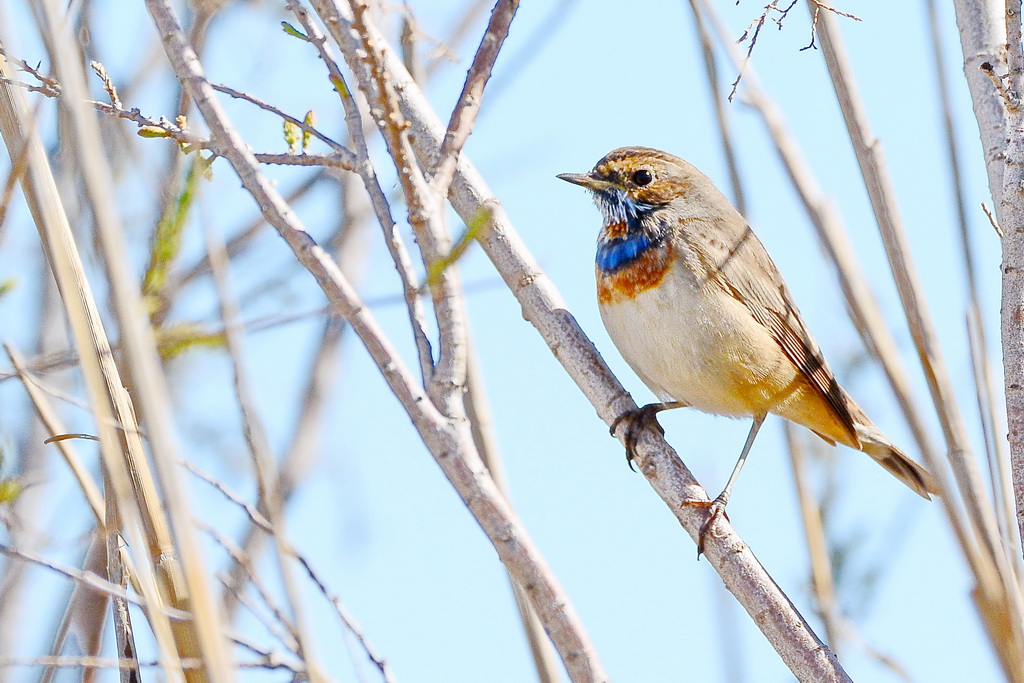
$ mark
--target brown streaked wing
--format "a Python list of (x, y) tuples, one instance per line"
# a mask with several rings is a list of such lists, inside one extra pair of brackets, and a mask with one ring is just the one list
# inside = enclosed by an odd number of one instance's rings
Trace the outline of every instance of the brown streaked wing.
[(722, 254), (714, 254), (715, 272), (709, 278), (746, 306), (755, 320), (765, 327), (787, 356), (832, 409), (837, 419), (846, 429), (854, 444), (859, 444), (854, 421), (845, 395), (801, 318), (788, 288), (774, 263), (758, 238), (744, 221), (742, 230), (731, 249), (721, 249)]

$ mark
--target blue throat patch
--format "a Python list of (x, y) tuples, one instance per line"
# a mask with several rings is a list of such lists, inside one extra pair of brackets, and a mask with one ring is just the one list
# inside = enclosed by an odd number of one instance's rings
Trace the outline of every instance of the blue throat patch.
[(638, 258), (653, 245), (650, 239), (646, 234), (641, 232), (635, 235), (600, 242), (597, 249), (596, 260), (597, 265), (603, 272), (610, 273), (627, 266)]

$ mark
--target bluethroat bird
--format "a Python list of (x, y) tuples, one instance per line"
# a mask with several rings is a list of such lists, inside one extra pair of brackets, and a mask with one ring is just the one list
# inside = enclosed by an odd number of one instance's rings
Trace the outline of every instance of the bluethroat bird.
[(611, 151), (587, 174), (560, 174), (559, 178), (590, 190), (603, 218), (596, 256), (597, 292), (601, 316), (610, 336), (628, 364), (661, 401), (619, 416), (611, 431), (626, 423), (627, 456), (631, 462), (639, 429), (650, 425), (663, 432), (655, 417), (661, 410), (686, 406), (719, 415), (754, 419), (738, 460), (722, 493), (714, 500), (698, 537), (698, 557), (706, 534), (724, 510), (757, 433), (769, 412), (804, 426), (832, 445), (839, 443), (863, 451), (923, 498), (936, 491), (931, 475), (890, 442), (840, 386), (803, 321), (784, 280), (765, 249), (743, 217), (705, 175), (684, 160), (653, 148), (627, 147)]

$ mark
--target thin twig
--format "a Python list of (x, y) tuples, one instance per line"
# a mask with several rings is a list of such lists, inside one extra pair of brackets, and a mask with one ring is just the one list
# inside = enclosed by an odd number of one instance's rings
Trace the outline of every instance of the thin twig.
[(458, 62), (458, 48), (474, 28), (479, 17), (490, 5), (490, 0), (476, 0), (467, 4), (463, 12), (444, 39), (440, 40), (430, 38), (418, 31), (417, 35), (422, 38), (427, 38), (430, 42), (434, 43), (434, 47), (428, 56), (431, 60), (426, 69), (426, 75), (429, 80), (444, 66)]
[[(108, 74), (99, 63), (94, 63), (94, 69), (104, 81), (104, 87), (111, 97), (111, 102), (85, 100), (89, 105), (105, 115), (137, 123), (139, 136), (150, 138), (168, 138), (177, 142), (190, 152), (199, 149), (212, 152), (216, 156), (220, 156), (213, 141), (196, 135), (183, 126), (184, 118), (179, 116), (179, 123), (172, 122), (163, 117), (156, 119), (146, 116), (137, 108), (124, 109)], [(222, 85), (215, 87), (220, 91), (248, 102), (277, 115), (328, 144), (334, 151), (328, 154), (256, 153), (257, 157), (262, 163), (301, 166), (327, 166), (354, 171), (355, 161), (352, 152), (330, 138), (308, 123), (285, 113), (281, 110), (249, 94)], [(33, 90), (49, 97), (61, 97), (61, 90), (48, 87)], [(25, 85), (19, 82), (5, 81), (17, 85)]]
[[(305, 556), (291, 549), (288, 553), (293, 555), (326, 598), (332, 603), (339, 615), (345, 628), (350, 631), (360, 644), (368, 657), (382, 672), (387, 680), (392, 680), (390, 671), (385, 661), (372, 647), (350, 613), (344, 608), (339, 598), (327, 589), (324, 582)], [(255, 529), (259, 529), (268, 534), (275, 534), (274, 528), (259, 511), (226, 485), (200, 469), (190, 462), (184, 462), (184, 466), (217, 489), (226, 498), (244, 511)], [(208, 525), (200, 522), (200, 526), (204, 529), (222, 545), (234, 561), (234, 566), (246, 574), (247, 578), (255, 583), (257, 579), (251, 554), (243, 547), (238, 546)], [(244, 597), (241, 592), (242, 583), (233, 576), (223, 581), (234, 602), (239, 604)], [(269, 595), (262, 585), (258, 585), (257, 590), (264, 598), (264, 602), (277, 614), (278, 610), (269, 599)], [(267, 625), (270, 630), (280, 636), (280, 632)], [(253, 605), (247, 604), (250, 610), (256, 612)], [(285, 622), (291, 631), (294, 627)], [(285, 644), (291, 649), (291, 645)]]
[(992, 210), (988, 207), (986, 203), (982, 201), (981, 207), (987, 218), (991, 227), (998, 237), (1001, 239), (1005, 236), (1003, 231), (998, 222)]
[(185, 459), (181, 464), (193, 474), (213, 487), (229, 501), (243, 510), (248, 518), (251, 524), (261, 529), (267, 533), (273, 533), (273, 527), (270, 522), (257, 508), (246, 501), (223, 482), (201, 469), (194, 463)]
[(426, 331), (426, 317), (420, 295), (420, 286), (407, 249), (393, 219), (390, 206), (371, 162), (361, 114), (357, 103), (336, 60), (328, 47), (326, 38), (320, 29), (311, 19), (305, 7), (295, 0), (288, 0), (287, 8), (293, 12), (304, 28), (309, 42), (316, 48), (341, 99), (347, 126), (358, 162), (355, 169), (360, 176), (367, 191), (378, 222), (384, 234), (385, 242), (401, 281), (418, 356), (421, 375), (425, 382), (432, 372), (434, 362), (429, 338)]
[(386, 660), (376, 652), (375, 648), (371, 645), (358, 624), (342, 603), (339, 597), (330, 591), (320, 576), (314, 570), (305, 557), (298, 556), (298, 560), (306, 571), (309, 577), (333, 606), (338, 617), (345, 629), (355, 637), (371, 662), (376, 666), (387, 683), (393, 683), (395, 679)]
[[(740, 62), (737, 75), (727, 99), (731, 103), (743, 78), (762, 29), (769, 19), (775, 24), (777, 29), (781, 30), (785, 19), (799, 0), (788, 0), (789, 4), (783, 8), (779, 8), (779, 0), (773, 0), (764, 6), (759, 17), (750, 23), (736, 42), (741, 43), (749, 40), (749, 44), (745, 55)], [(857, 21), (862, 21), (859, 17), (847, 12), (842, 11), (819, 0), (808, 0), (811, 7), (812, 18), (810, 30), (811, 39), (809, 44), (801, 50), (816, 49), (815, 36), (815, 31), (822, 10), (830, 13)]]
[(724, 155), (729, 174), (734, 203), (740, 214), (747, 216), (745, 196), (740, 179), (735, 151), (732, 142), (731, 130), (725, 102), (722, 97), (717, 64), (715, 56), (713, 40), (705, 24), (703, 13), (699, 6), (699, 0), (689, 0), (701, 46), (701, 52), (705, 66), (706, 76)]
[[(19, 667), (34, 668), (42, 667), (73, 668), (117, 669), (139, 671), (144, 668), (167, 667), (169, 663), (157, 660), (120, 659), (105, 657), (61, 655), (57, 656), (22, 657), (12, 656), (0, 656), (0, 668), (15, 668)], [(262, 660), (237, 662), (237, 666), (243, 669), (286, 670), (298, 676), (306, 675), (304, 669), (293, 666), (271, 656)], [(184, 658), (179, 661), (182, 668), (188, 670), (199, 670), (204, 666), (200, 658)]]
[[(223, 240), (210, 228), (207, 232), (207, 249), (225, 328), (225, 340), (231, 365), (235, 398), (240, 409), (245, 440), (251, 455), (258, 485), (260, 505), (275, 532), (272, 536), (276, 545), (279, 573), (292, 617), (291, 631), (298, 648), (297, 653), (311, 673), (319, 669), (312, 647), (312, 640), (304, 616), (305, 612), (290, 561), (293, 554), (290, 550), (291, 544), (287, 539), (283, 503), (280, 493), (276, 468), (263, 421), (256, 409), (248, 375), (244, 366), (242, 342), (237, 330), (237, 305), (228, 281), (228, 260)], [(314, 680), (322, 680), (318, 672), (313, 675)], [(275, 609), (275, 613), (281, 618), (280, 611)], [(252, 569), (248, 568), (251, 577)]]
[(492, 11), (491, 17), (467, 74), (463, 89), (451, 116), (439, 153), (439, 160), (433, 171), (429, 188), (440, 197), (446, 197), (457, 163), (458, 157), (471, 132), (482, 102), (483, 92), (501, 48), (506, 38), (519, 5), (519, 0), (498, 0)]
[[(50, 435), (66, 433), (66, 431), (57, 413), (49, 402), (37, 381), (25, 368), (25, 360), (11, 344), (5, 342), (4, 347), (18, 375), (36, 410), (37, 415)], [(82, 491), (99, 527), (104, 527), (104, 504), (103, 497), (94, 479), (69, 443), (61, 441), (56, 445)]]
[(6, 55), (6, 54), (0, 45), (0, 56), (3, 56), (19, 70), (29, 74), (37, 80), (40, 84), (39, 86), (34, 86), (15, 79), (9, 79), (0, 77), (0, 81), (10, 84), (24, 87), (31, 92), (37, 92), (45, 95), (48, 97), (59, 97), (61, 90), (58, 80), (39, 71), (39, 66), (33, 67), (23, 60)]
[[(399, 96), (394, 85), (392, 74), (385, 66), (384, 40), (379, 36), (370, 14), (367, 0), (348, 0), (353, 17), (352, 24), (365, 55), (363, 59), (353, 59), (354, 54), (346, 52), (347, 63), (357, 77), (360, 88), (371, 105), (371, 111), (395, 165), (408, 209), (408, 216), (425, 264), (429, 268), (447, 255), (451, 248), (451, 240), (442, 223), (447, 198), (432, 192), (413, 152), (407, 132), (408, 125), (398, 105)], [(464, 420), (465, 409), (461, 402), (466, 370), (466, 313), (456, 268), (448, 268), (439, 271), (427, 281), (432, 296), (439, 339), (438, 359), (425, 384), (428, 396), (446, 417), (453, 420)]]
[[(749, 36), (749, 42), (746, 53), (741, 62), (736, 78), (731, 85), (731, 89), (727, 99), (730, 103), (733, 101), (758, 39), (760, 32), (768, 17), (770, 11), (777, 10), (777, 0), (776, 0), (765, 6), (759, 17), (746, 28), (740, 37), (737, 42), (745, 42)], [(794, 1), (785, 11), (783, 17), (795, 3)], [(753, 33), (751, 36), (751, 28), (753, 28)]]
[(795, 426), (787, 420), (784, 427), (786, 441), (791, 461), (798, 502), (805, 534), (811, 572), (811, 584), (815, 597), (819, 615), (824, 625), (829, 646), (839, 656), (841, 643), (838, 619), (840, 615), (835, 593), (835, 587), (830, 559), (820, 507), (812, 494), (807, 480), (806, 461), (803, 447), (797, 435)]
[(316, 137), (333, 149), (336, 154), (347, 156), (350, 160), (348, 168), (352, 167), (354, 160), (351, 152), (341, 144), (335, 141), (304, 120), (289, 115), (277, 107), (250, 94), (239, 91), (224, 85), (211, 84), (212, 88), (229, 96), (249, 102), (266, 111), (270, 112)]
[(111, 103), (115, 107), (119, 109), (123, 108), (122, 104), (115, 85), (112, 79), (107, 72), (103, 64), (97, 61), (91, 61), (90, 66), (97, 75), (103, 81), (104, 91), (107, 93)]
[[(0, 543), (0, 554), (43, 567), (64, 576), (79, 585), (92, 590), (125, 600), (143, 608), (148, 604), (144, 598), (130, 593), (120, 586), (110, 582), (91, 571), (84, 571), (55, 562), (42, 557), (30, 550), (13, 548), (4, 544)], [(162, 610), (166, 615), (179, 619), (187, 618), (187, 613), (169, 607)]]
[(273, 620), (267, 617), (240, 592), (237, 597), (289, 651), (304, 659), (301, 650), (300, 634), (295, 624), (276, 601), (249, 557), (230, 539), (213, 527), (202, 520), (197, 519), (193, 523), (218, 543), (239, 566), (243, 567), (249, 575), (251, 583), (263, 604), (273, 614)]

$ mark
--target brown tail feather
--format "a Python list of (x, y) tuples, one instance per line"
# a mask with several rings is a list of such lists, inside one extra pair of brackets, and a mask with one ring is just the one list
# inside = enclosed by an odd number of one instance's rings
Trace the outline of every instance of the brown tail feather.
[(851, 416), (854, 422), (854, 429), (858, 442), (854, 447), (868, 454), (883, 467), (919, 495), (930, 500), (930, 494), (938, 494), (938, 489), (934, 478), (928, 471), (897, 448), (889, 440), (871, 421), (855, 402), (847, 396)]
[(930, 499), (929, 494), (937, 494), (937, 487), (934, 479), (930, 473), (886, 440), (873, 426), (866, 426), (858, 424), (858, 436), (861, 442), (861, 449), (888, 471), (925, 499)]

